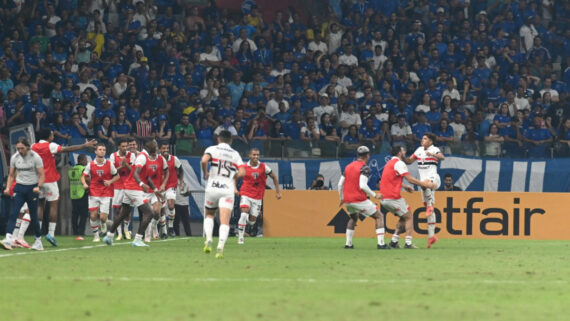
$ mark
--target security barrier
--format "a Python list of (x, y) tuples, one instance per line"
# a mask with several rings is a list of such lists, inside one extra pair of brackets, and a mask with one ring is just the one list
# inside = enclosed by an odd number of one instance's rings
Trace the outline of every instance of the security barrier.
[[(436, 228), (436, 235), (445, 238), (480, 238), (513, 239), (570, 240), (570, 214), (565, 206), (570, 199), (570, 194), (556, 193), (467, 192), (436, 192), (435, 214), (437, 219)], [(280, 237), (321, 237), (344, 236), (348, 217), (344, 207), (339, 206), (338, 191), (283, 191), (283, 198), (279, 201), (275, 199), (274, 190), (267, 190), (264, 199), (264, 235)], [(414, 219), (414, 237), (422, 237), (427, 235), (427, 221), (425, 217), (425, 211), (420, 192), (401, 193), (410, 206)], [(366, 219), (358, 222), (354, 237), (375, 237), (374, 220)], [(387, 234), (392, 234), (398, 219), (391, 212), (386, 218)]]

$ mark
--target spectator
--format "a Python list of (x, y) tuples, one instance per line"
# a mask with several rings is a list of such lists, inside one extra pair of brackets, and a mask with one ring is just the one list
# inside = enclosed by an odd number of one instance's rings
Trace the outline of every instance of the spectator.
[(96, 129), (97, 138), (100, 143), (104, 143), (109, 155), (115, 148), (115, 143), (112, 136), (111, 122), (111, 118), (108, 116), (104, 116), (101, 121), (101, 123)]
[(380, 130), (374, 124), (374, 119), (368, 117), (365, 121), (365, 125), (360, 128), (359, 133), (359, 138), (360, 144), (366, 145), (372, 150), (376, 150), (376, 147), (379, 146), (380, 138), (379, 134)]
[(320, 172), (312, 182), (310, 188), (310, 190), (326, 190), (330, 189), (328, 187), (324, 185), (324, 177)]
[(351, 125), (348, 130), (348, 131), (347, 135), (343, 138), (343, 150), (344, 148), (343, 156), (347, 156), (346, 157), (354, 155), (354, 151), (358, 148), (359, 144), (358, 130), (356, 125)]
[(444, 183), (440, 188), (439, 190), (442, 191), (462, 191), (462, 189), (454, 185), (452, 176), (450, 173), (446, 173), (444, 176)]
[(567, 118), (563, 123), (562, 127), (560, 128), (559, 133), (557, 136), (559, 145), (559, 156), (562, 157), (570, 157), (570, 118)]
[(533, 158), (538, 158), (547, 157), (546, 153), (548, 148), (552, 142), (553, 138), (549, 130), (543, 126), (544, 119), (540, 116), (535, 116), (533, 120), (533, 126), (529, 127), (524, 135), (526, 141), (528, 145), (528, 157)]
[(509, 126), (505, 128), (504, 133), (503, 154), (507, 157), (520, 158), (524, 157), (524, 145), (522, 140), (521, 127), (521, 123), (518, 117), (511, 117)]
[(172, 135), (172, 130), (165, 115), (159, 115), (158, 118), (158, 126), (155, 127), (153, 126), (155, 132), (155, 136), (159, 146), (163, 143), (167, 143), (170, 144), (170, 142)]
[(439, 127), (434, 134), (436, 135), (440, 150), (445, 154), (451, 154), (451, 150), (449, 145), (453, 143), (454, 139), (454, 132), (452, 127), (448, 125), (449, 123), (447, 119), (441, 119), (439, 123)]
[(149, 119), (151, 114), (149, 108), (141, 112), (140, 117), (136, 122), (135, 128), (134, 137), (138, 139), (138, 146), (144, 146), (143, 142), (153, 136), (153, 128), (152, 124)]
[(475, 126), (473, 120), (468, 120), (465, 125), (465, 132), (461, 138), (461, 151), (463, 155), (470, 156), (480, 156), (479, 148), (480, 134), (475, 130)]
[(488, 135), (484, 137), (485, 145), (485, 156), (496, 157), (500, 157), (502, 149), (501, 146), (505, 139), (499, 134), (499, 130), (497, 124), (491, 124)]
[[(125, 139), (129, 138), (132, 130), (132, 126), (130, 122), (126, 118), (125, 111), (120, 111), (117, 115), (117, 119), (111, 127), (113, 140), (117, 141), (119, 139)], [(121, 109), (126, 109), (123, 105)]]
[(199, 122), (199, 127), (197, 128), (196, 137), (198, 141), (199, 146), (203, 148), (206, 148), (212, 145), (213, 145), (213, 136), (214, 130), (209, 123), (207, 118), (201, 118)]
[(412, 149), (415, 145), (414, 144), (414, 137), (411, 128), (406, 121), (406, 116), (400, 113), (397, 117), (397, 123), (394, 123), (391, 127), (390, 133), (392, 138), (393, 144), (399, 144), (403, 146), (408, 146), (408, 149)]

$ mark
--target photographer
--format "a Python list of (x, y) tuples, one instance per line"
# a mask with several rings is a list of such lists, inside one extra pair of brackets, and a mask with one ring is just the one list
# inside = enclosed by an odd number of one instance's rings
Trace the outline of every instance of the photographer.
[(326, 186), (324, 186), (324, 177), (323, 175), (319, 173), (316, 177), (314, 181), (311, 183), (310, 190), (327, 190), (330, 189)]

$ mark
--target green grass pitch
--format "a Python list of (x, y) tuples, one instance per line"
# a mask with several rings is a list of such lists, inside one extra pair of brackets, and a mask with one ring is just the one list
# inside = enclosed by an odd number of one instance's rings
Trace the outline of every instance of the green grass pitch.
[[(117, 243), (112, 247), (91, 244), (89, 237), (81, 243), (70, 237), (58, 237), (59, 247), (54, 249), (44, 240), (45, 251), (40, 253), (22, 249), (0, 252), (1, 320), (121, 320), (440, 320), (568, 320), (568, 305), (570, 301), (570, 243), (565, 241), (479, 240), (441, 240), (431, 249), (377, 251), (375, 239), (355, 238), (355, 250), (344, 250), (344, 238), (246, 238), (246, 244), (238, 247), (236, 238), (229, 238), (224, 259), (216, 260), (213, 253), (207, 255), (202, 252), (203, 238), (177, 238), (152, 243), (150, 248), (133, 248), (127, 243)], [(414, 240), (419, 247), (425, 246), (425, 238)]]

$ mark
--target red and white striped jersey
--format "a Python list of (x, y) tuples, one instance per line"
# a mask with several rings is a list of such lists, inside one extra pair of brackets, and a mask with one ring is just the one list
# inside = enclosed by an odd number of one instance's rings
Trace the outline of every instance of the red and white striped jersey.
[(172, 155), (168, 155), (168, 159), (166, 159), (168, 166), (169, 177), (166, 185), (166, 189), (172, 188), (176, 188), (178, 184), (178, 176), (177, 169), (181, 167), (181, 163), (177, 156)]
[(267, 176), (271, 174), (272, 170), (265, 164), (260, 161), (256, 167), (251, 166), (249, 160), (244, 166), (246, 171), (240, 190), (240, 195), (246, 196), (253, 199), (258, 200), (262, 200), (265, 192), (266, 182)]
[(120, 168), (123, 160), (126, 159), (127, 164), (133, 165), (136, 157), (132, 152), (127, 151), (125, 156), (120, 156), (119, 151), (110, 154), (110, 160), (113, 165), (117, 168), (120, 176), (120, 179), (114, 183), (114, 189), (124, 189), (124, 183), (128, 177), (130, 173), (129, 168), (125, 167)]
[(89, 195), (99, 197), (113, 197), (114, 193), (113, 185), (105, 186), (104, 181), (107, 180), (111, 180), (117, 173), (115, 166), (109, 160), (105, 160), (103, 164), (99, 164), (96, 160), (92, 160), (94, 161), (89, 162), (85, 168), (83, 174), (85, 176), (89, 176), (91, 180), (89, 187)]
[(210, 155), (210, 161), (209, 178), (206, 187), (206, 191), (211, 190), (228, 192), (233, 193), (235, 186), (234, 180), (233, 178), (238, 171), (238, 168), (244, 164), (238, 152), (233, 149), (226, 143), (221, 143), (217, 145), (208, 147), (204, 153)]
[(440, 153), (440, 149), (432, 145), (426, 149), (422, 146), (416, 149), (416, 151), (412, 154), (411, 158), (417, 160), (420, 180), (424, 180), (437, 175), (437, 167), (439, 160), (434, 156), (427, 156), (428, 151), (432, 155)]

